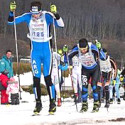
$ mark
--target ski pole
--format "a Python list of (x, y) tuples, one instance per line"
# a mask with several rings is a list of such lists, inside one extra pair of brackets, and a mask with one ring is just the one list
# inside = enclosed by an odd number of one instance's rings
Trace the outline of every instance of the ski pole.
[(18, 51), (17, 38), (16, 24), (15, 19), (15, 11), (13, 12), (14, 16), (14, 29), (15, 41), (16, 49), (17, 63), (17, 74), (19, 85), (20, 99), (21, 100), (22, 99), (21, 96), (21, 91), (20, 87), (21, 89), (20, 85), (20, 81), (19, 68), (19, 62)]

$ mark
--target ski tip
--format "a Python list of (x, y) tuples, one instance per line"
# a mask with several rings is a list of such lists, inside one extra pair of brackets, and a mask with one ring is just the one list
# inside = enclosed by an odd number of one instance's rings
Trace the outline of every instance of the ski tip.
[(49, 112), (49, 115), (54, 115), (54, 112)]
[(39, 116), (40, 115), (39, 112), (33, 112), (35, 113), (31, 115), (33, 116)]

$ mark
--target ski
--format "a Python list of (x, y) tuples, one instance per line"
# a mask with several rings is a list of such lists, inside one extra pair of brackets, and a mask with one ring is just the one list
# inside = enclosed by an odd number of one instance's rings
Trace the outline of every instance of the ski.
[(48, 116), (49, 115), (54, 115), (54, 112), (49, 112)]
[(35, 112), (31, 115), (34, 116), (40, 116), (40, 113), (36, 112)]

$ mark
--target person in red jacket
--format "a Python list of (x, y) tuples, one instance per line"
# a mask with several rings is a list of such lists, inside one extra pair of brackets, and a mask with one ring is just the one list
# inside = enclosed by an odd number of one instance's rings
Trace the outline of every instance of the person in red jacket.
[(0, 74), (0, 82), (3, 87), (3, 89), (1, 91), (1, 104), (8, 104), (9, 103), (8, 98), (9, 97), (7, 93), (6, 95), (7, 81), (8, 83), (9, 79), (7, 76), (8, 72), (6, 70), (4, 71)]

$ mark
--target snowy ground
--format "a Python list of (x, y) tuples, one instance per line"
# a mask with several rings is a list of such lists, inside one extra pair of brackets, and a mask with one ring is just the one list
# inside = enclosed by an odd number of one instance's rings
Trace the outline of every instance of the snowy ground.
[[(42, 96), (42, 100), (43, 108), (41, 112), (40, 116), (32, 116), (34, 107), (35, 107), (34, 96), (26, 92), (22, 92), (21, 94), (22, 100), (20, 100), (20, 104), (18, 105), (0, 105), (0, 125), (84, 125), (96, 125), (94, 124), (101, 125), (124, 125), (125, 123), (125, 100), (124, 102), (121, 98), (121, 104), (117, 104), (116, 100), (114, 103), (115, 104), (110, 105), (110, 107), (108, 110), (108, 112), (106, 108), (104, 108), (104, 104), (102, 104), (102, 107), (101, 107), (99, 112), (95, 113), (91, 113), (93, 106), (93, 100), (88, 100), (89, 104), (89, 108), (87, 112), (85, 113), (81, 113), (79, 112), (81, 108), (81, 103), (78, 104), (78, 112), (76, 111), (76, 107), (73, 101), (73, 99), (69, 98), (64, 100), (61, 107), (57, 107), (57, 113), (56, 111), (55, 115), (48, 115), (49, 104), (48, 100), (48, 96)], [(31, 73), (28, 73), (21, 76), (21, 85), (28, 85), (32, 84), (32, 80)]]
[(101, 107), (99, 112), (95, 113), (91, 113), (93, 104), (92, 100), (89, 100), (89, 110), (85, 113), (81, 113), (79, 112), (81, 108), (81, 103), (78, 104), (78, 112), (76, 111), (76, 107), (74, 104), (73, 99), (69, 98), (64, 100), (61, 107), (57, 107), (57, 113), (56, 111), (55, 115), (48, 115), (49, 104), (48, 103), (48, 96), (42, 96), (43, 108), (40, 116), (32, 116), (33, 111), (35, 104), (34, 99), (34, 95), (30, 95), (29, 93), (23, 92), (22, 93), (22, 99), (20, 105), (0, 105), (0, 124), (3, 125), (83, 125), (81, 124), (88, 125), (94, 124), (101, 125), (121, 125), (125, 124), (125, 101), (122, 100), (121, 104), (117, 104), (115, 101), (110, 107), (108, 110), (108, 112), (106, 108), (104, 108), (104, 104), (102, 104), (102, 107)]

